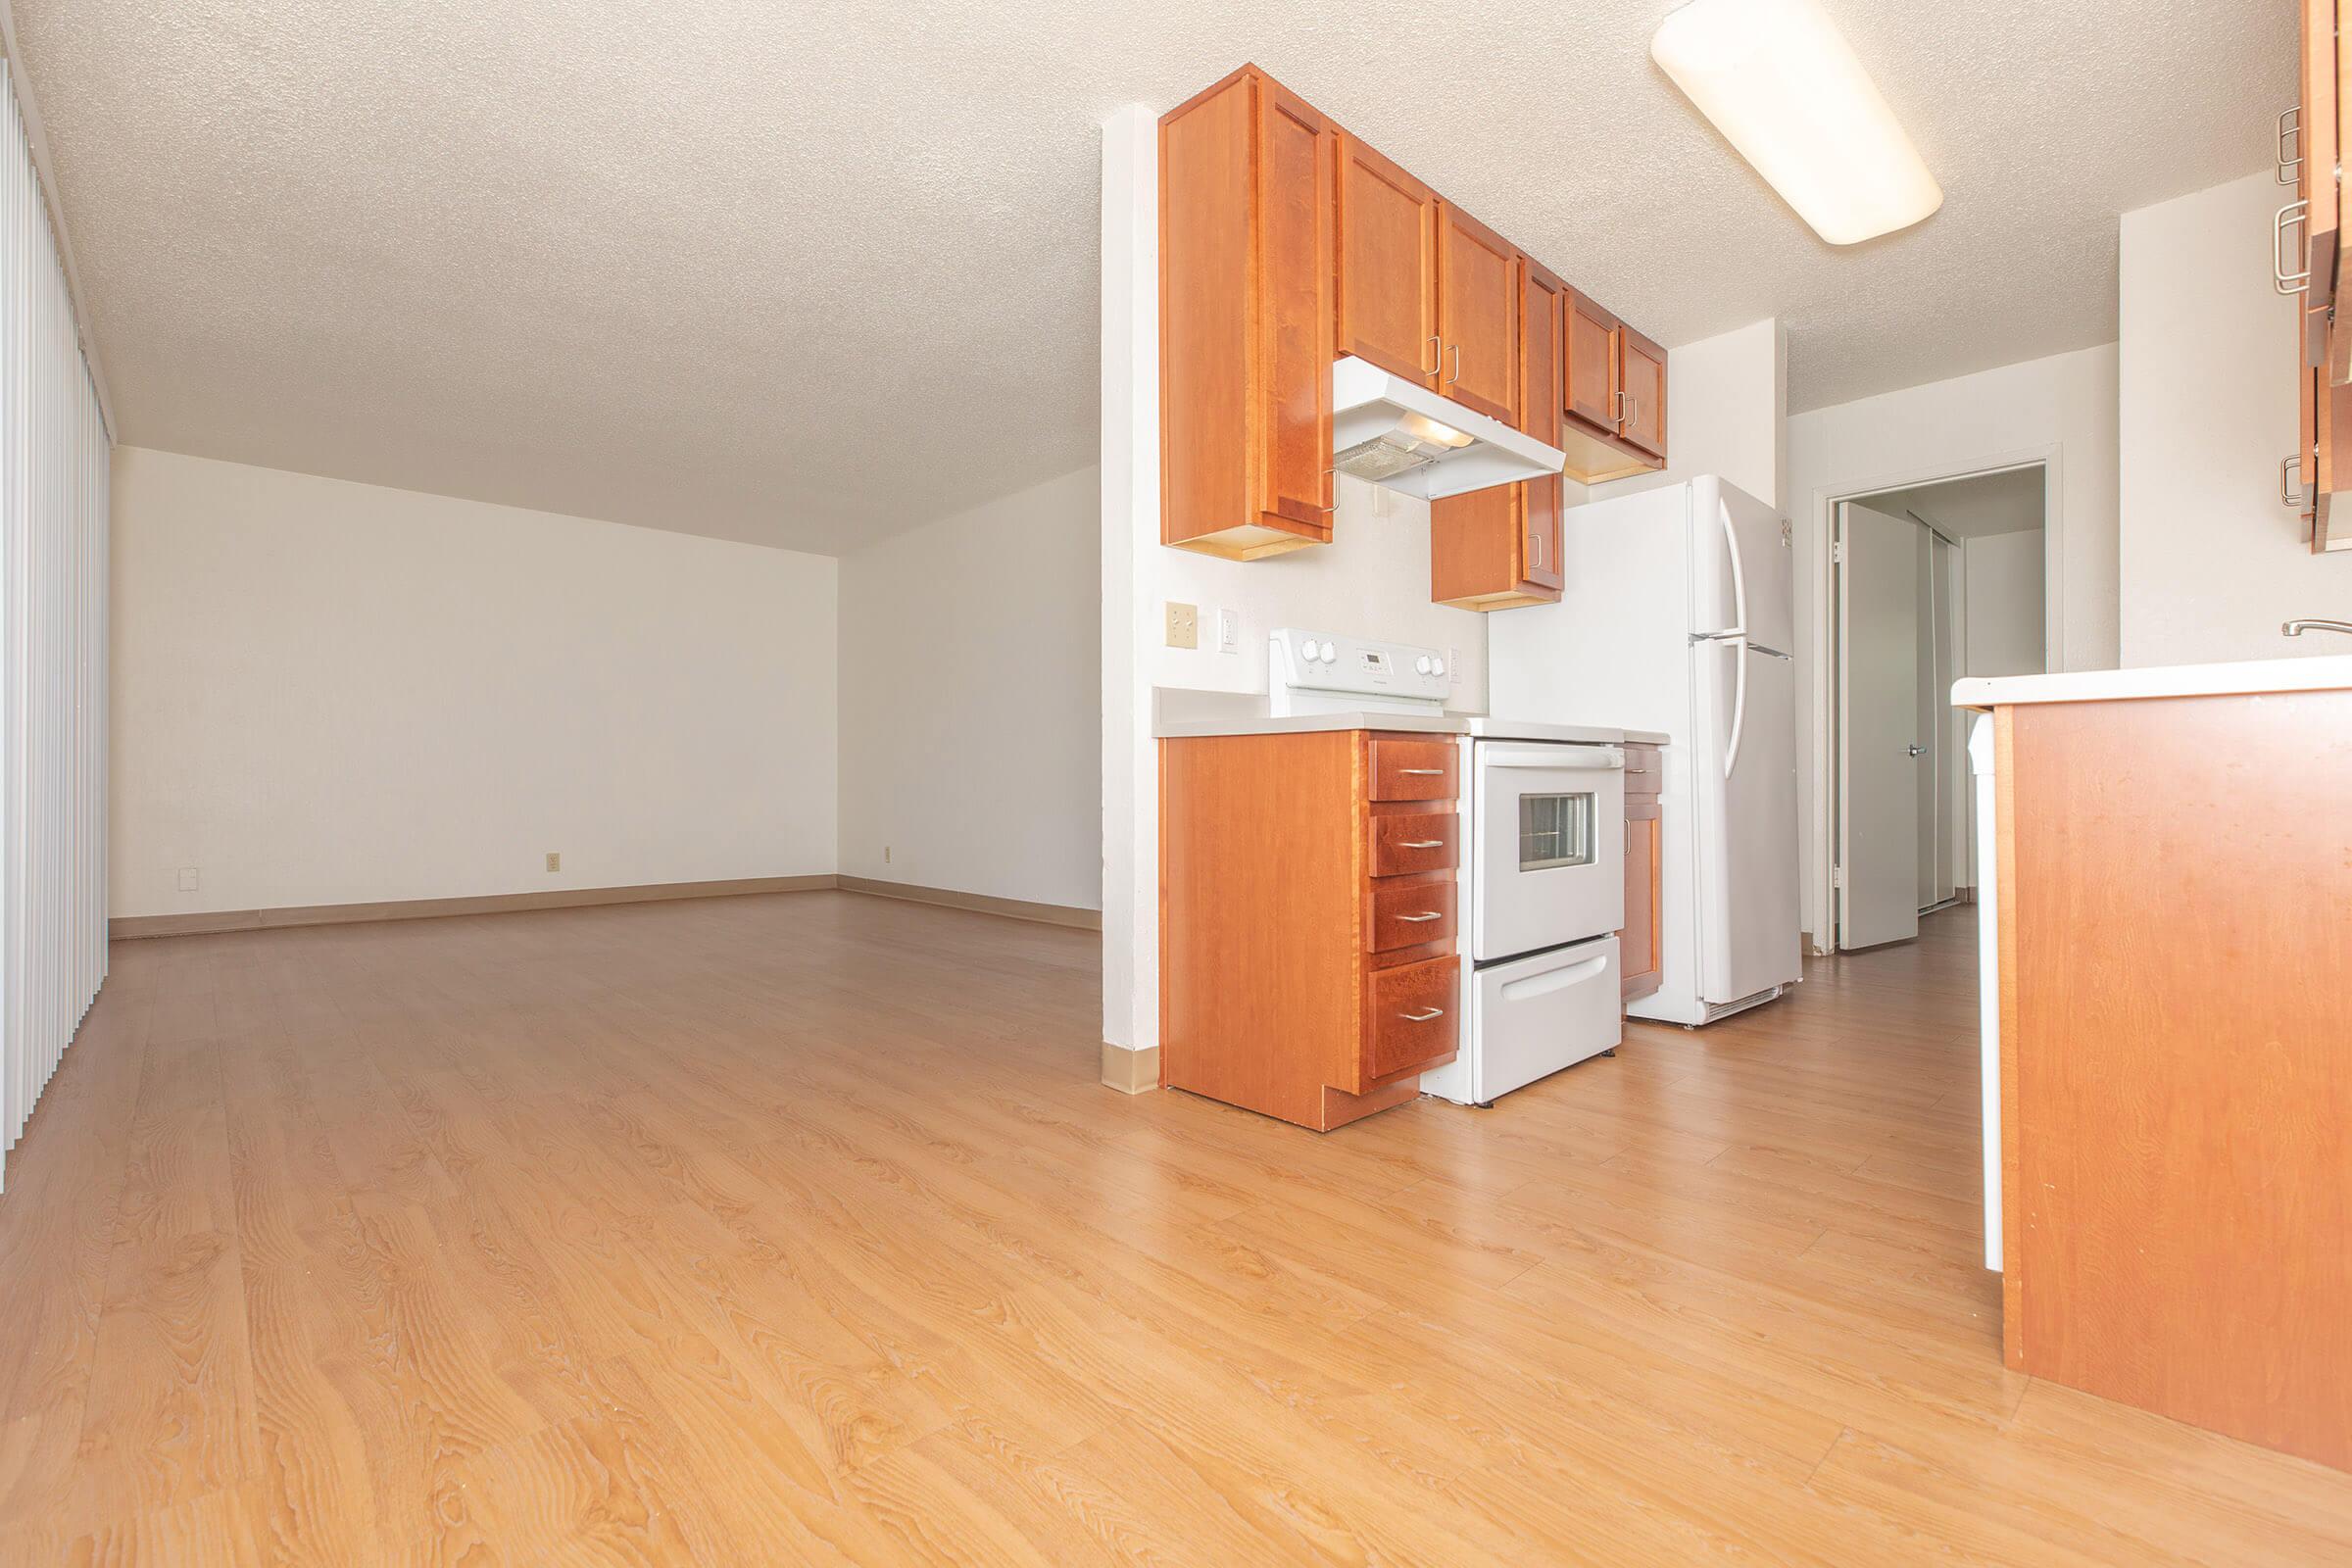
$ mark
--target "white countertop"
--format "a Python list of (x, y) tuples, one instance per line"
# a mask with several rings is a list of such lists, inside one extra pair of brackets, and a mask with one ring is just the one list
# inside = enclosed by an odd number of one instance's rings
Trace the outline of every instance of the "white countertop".
[(2352, 688), (2352, 656), (2318, 657), (2003, 677), (1974, 677), (1955, 681), (1951, 695), (1952, 707), (1979, 709), (2015, 705), (2218, 695), (2243, 695)]
[(1365, 710), (1278, 717), (1269, 714), (1264, 695), (1210, 692), (1176, 688), (1154, 688), (1152, 734), (1158, 738), (1322, 732), (1362, 729), (1409, 733), (1492, 735), (1518, 739), (1611, 745), (1629, 742), (1658, 746), (1671, 744), (1663, 733), (1585, 726), (1495, 720), (1486, 716), (1448, 711), (1438, 715), (1408, 714)]

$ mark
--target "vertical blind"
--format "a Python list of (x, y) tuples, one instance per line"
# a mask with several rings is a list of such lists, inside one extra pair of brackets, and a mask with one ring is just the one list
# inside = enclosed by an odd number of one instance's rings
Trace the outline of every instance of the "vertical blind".
[(105, 888), (109, 438), (78, 342), (73, 305), (13, 85), (1, 74), (0, 176), (0, 1150), (12, 1149), (104, 978), (107, 963)]

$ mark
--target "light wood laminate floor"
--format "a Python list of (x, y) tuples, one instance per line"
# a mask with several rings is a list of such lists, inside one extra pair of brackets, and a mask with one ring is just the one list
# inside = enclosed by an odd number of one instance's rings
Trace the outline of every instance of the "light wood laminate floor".
[(1176, 1093), (1127, 1099), (1096, 1085), (1099, 963), (1093, 935), (845, 894), (821, 893), (130, 943), (8, 1169), (0, 1237), (0, 1562), (1390, 1564), (2352, 1562), (2352, 1479), (2007, 1372), (1998, 1357), (1997, 1284), (1978, 1266), (1977, 1082), (1969, 918), (1939, 916), (1917, 946), (1815, 965), (1794, 1000), (1700, 1033), (1637, 1026), (1624, 1049), (1475, 1113), (1427, 1100), (1325, 1138)]

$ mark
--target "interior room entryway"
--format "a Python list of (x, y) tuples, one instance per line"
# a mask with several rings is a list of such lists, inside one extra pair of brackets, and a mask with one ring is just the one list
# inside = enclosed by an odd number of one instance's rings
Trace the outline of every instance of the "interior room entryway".
[(1921, 914), (1968, 897), (1974, 887), (1973, 812), (1962, 719), (1947, 704), (1951, 684), (1962, 676), (2035, 673), (2046, 668), (2045, 466), (2039, 463), (1842, 499), (1836, 507), (1838, 749), (1836, 946), (1848, 951), (1914, 939)]

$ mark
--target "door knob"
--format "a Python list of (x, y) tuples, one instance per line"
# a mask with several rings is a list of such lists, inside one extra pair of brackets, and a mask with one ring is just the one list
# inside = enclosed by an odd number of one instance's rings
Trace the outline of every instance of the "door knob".
[(1907, 747), (1907, 754), (1914, 758), (1924, 755), (1927, 749), (1924, 745), (1910, 743)]

